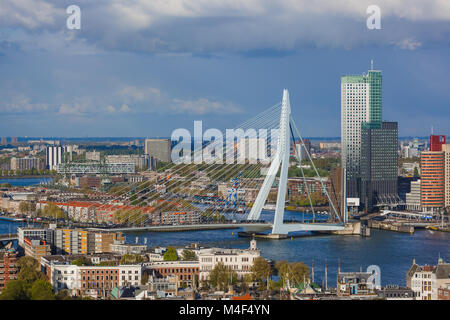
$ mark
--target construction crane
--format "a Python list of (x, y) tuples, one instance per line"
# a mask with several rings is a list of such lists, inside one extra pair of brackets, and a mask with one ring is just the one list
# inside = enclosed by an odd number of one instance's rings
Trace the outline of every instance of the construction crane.
[(238, 205), (243, 203), (238, 203), (238, 191), (240, 186), (242, 174), (242, 172), (240, 172), (236, 177), (232, 179), (232, 186), (227, 198), (225, 206), (226, 209), (231, 208), (236, 208)]

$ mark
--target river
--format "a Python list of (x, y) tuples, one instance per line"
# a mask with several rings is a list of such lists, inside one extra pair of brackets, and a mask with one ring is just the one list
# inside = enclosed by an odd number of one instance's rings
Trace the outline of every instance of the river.
[(53, 179), (54, 178), (44, 177), (38, 177), (34, 178), (14, 178), (0, 179), (0, 184), (7, 183), (14, 187), (16, 186), (21, 187), (50, 183)]

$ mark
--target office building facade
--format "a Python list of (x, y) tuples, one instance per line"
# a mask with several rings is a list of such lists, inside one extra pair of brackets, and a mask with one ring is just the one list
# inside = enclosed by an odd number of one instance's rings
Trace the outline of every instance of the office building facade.
[(146, 155), (109, 155), (105, 156), (105, 159), (106, 163), (132, 163), (134, 164), (136, 169), (147, 169), (149, 166), (149, 155), (145, 154)]
[(63, 160), (62, 156), (63, 150), (64, 149), (60, 146), (48, 146), (46, 150), (46, 167), (51, 170), (56, 170), (57, 165), (61, 164)]
[(388, 205), (398, 203), (398, 190), (397, 186), (398, 178), (398, 124), (395, 122), (382, 122), (381, 126), (377, 123), (363, 123), (361, 133), (361, 147), (360, 170), (361, 185), (360, 196), (360, 201), (365, 210), (369, 212), (374, 210), (376, 205)]
[(445, 152), (441, 151), (425, 151), (421, 153), (421, 207), (427, 211), (435, 211), (444, 206), (445, 202)]
[(40, 158), (30, 157), (19, 158), (13, 157), (10, 161), (10, 168), (15, 171), (18, 170), (31, 170), (36, 169), (34, 170), (39, 170), (41, 169), (40, 164)]
[(415, 181), (411, 181), (410, 190), (410, 192), (406, 194), (406, 208), (407, 210), (416, 211), (420, 211), (421, 209), (421, 181), (420, 179)]
[(346, 169), (347, 175), (347, 197), (359, 197), (360, 183), (359, 175), (360, 171), (361, 147), (361, 136), (362, 124), (367, 122), (381, 126), (382, 112), (382, 78), (381, 71), (377, 70), (369, 70), (368, 75), (343, 76), (341, 79), (341, 137), (342, 159), (342, 167)]
[(444, 153), (444, 171), (445, 175), (444, 179), (445, 183), (444, 188), (445, 199), (444, 204), (445, 207), (450, 207), (450, 144), (446, 144), (442, 145), (442, 150)]
[(158, 161), (167, 162), (171, 162), (171, 143), (170, 139), (145, 139), (145, 154), (149, 156), (150, 157), (152, 157)]

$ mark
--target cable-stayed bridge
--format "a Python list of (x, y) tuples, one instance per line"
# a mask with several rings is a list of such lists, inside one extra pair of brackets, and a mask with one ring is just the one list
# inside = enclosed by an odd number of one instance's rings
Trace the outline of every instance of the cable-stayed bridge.
[[(186, 130), (177, 131), (181, 136), (172, 135), (172, 139), (179, 142), (172, 151), (173, 162), (158, 170), (159, 174), (149, 181), (137, 182), (114, 191), (117, 201), (126, 202), (130, 208), (114, 210), (113, 214), (125, 226), (120, 230), (162, 230), (161, 228), (175, 230), (197, 230), (201, 229), (243, 227), (247, 230), (256, 231), (271, 229), (273, 234), (285, 235), (291, 232), (302, 231), (332, 231), (343, 230), (347, 219), (346, 214), (341, 217), (335, 207), (307, 149), (292, 117), (288, 90), (284, 89), (282, 101), (232, 129), (227, 129), (225, 136), (217, 129), (209, 129), (201, 134), (201, 142), (196, 145), (194, 136), (194, 148), (190, 146), (191, 136), (186, 136)], [(312, 212), (312, 221), (304, 221), (285, 222), (284, 216), (291, 143), (297, 139), (301, 141), (307, 158), (311, 163), (322, 185), (322, 189), (327, 197), (330, 204), (327, 221), (318, 219), (311, 200), (311, 196), (301, 164), (303, 160), (300, 152), (294, 144), (295, 157), (300, 166)], [(261, 221), (261, 213), (271, 193), (276, 195), (275, 209), (273, 221)], [(182, 223), (172, 224), (168, 212), (173, 215), (190, 213), (200, 215), (201, 223), (190, 223), (189, 219)], [(139, 208), (151, 208), (144, 214), (140, 213)], [(158, 216), (158, 224), (151, 219)]]

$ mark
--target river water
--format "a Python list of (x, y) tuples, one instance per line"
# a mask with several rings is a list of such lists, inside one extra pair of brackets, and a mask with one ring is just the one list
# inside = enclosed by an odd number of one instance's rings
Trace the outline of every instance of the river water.
[(35, 185), (44, 184), (50, 183), (53, 179), (54, 178), (35, 177), (37, 178), (14, 178), (0, 179), (0, 184), (4, 183), (8, 183), (12, 186), (22, 187)]

